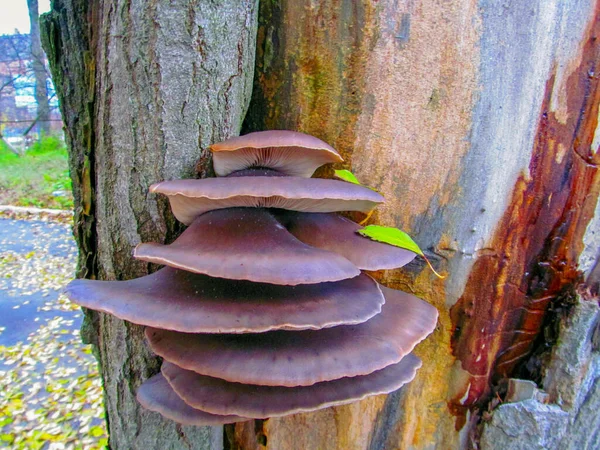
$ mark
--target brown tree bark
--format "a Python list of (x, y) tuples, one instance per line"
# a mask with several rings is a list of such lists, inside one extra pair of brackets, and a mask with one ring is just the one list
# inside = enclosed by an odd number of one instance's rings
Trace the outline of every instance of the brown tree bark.
[[(140, 241), (170, 241), (180, 232), (164, 200), (147, 194), (147, 186), (158, 180), (192, 175), (197, 159), (202, 177), (210, 173), (206, 145), (239, 132), (251, 86), (256, 16), (260, 16), (257, 38), (254, 86), (244, 130), (291, 129), (316, 135), (338, 148), (359, 180), (383, 193), (387, 200), (370, 222), (400, 227), (410, 233), (447, 278), (439, 280), (421, 264), (376, 275), (385, 285), (410, 291), (436, 305), (441, 315), (435, 335), (416, 349), (424, 364), (415, 381), (400, 392), (314, 413), (226, 426), (228, 449), (321, 449), (328, 450), (464, 448), (477, 445), (478, 423), (506, 377), (523, 377), (537, 381), (557, 310), (569, 304), (576, 292), (597, 295), (600, 230), (598, 151), (600, 1), (596, 0), (473, 1), (262, 1), (259, 15), (253, 1), (217, 2), (182, 0), (171, 2), (55, 0), (53, 12), (44, 19), (45, 42), (60, 97), (68, 133), (77, 209), (75, 229), (80, 248), (80, 276), (126, 280), (154, 269), (131, 259), (131, 248)], [(88, 338), (99, 347), (112, 448), (203, 448), (219, 431), (175, 426), (141, 410), (134, 401), (135, 389), (159, 364), (142, 343), (140, 328), (103, 315), (90, 314)]]
[[(155, 181), (193, 176), (195, 163), (206, 156), (207, 145), (239, 133), (251, 93), (258, 3), (254, 0), (222, 1), (186, 0), (153, 2), (117, 0), (108, 1), (56, 0), (50, 13), (43, 17), (44, 42), (56, 84), (66, 128), (76, 205), (75, 234), (80, 250), (79, 277), (105, 279), (128, 279), (146, 274), (152, 269), (149, 264), (133, 260), (132, 248), (141, 241), (171, 241), (180, 230), (164, 198), (149, 194), (148, 187)], [(105, 389), (105, 402), (111, 449), (221, 448), (223, 428), (181, 426), (142, 409), (135, 400), (136, 387), (159, 369), (159, 360), (146, 347), (141, 328), (102, 314), (88, 312), (86, 339), (96, 345)]]
[(45, 56), (41, 46), (40, 36), (38, 0), (27, 0), (30, 23), (31, 54), (32, 64), (35, 80), (35, 96), (37, 107), (37, 115), (36, 120), (38, 124), (38, 128), (43, 136), (49, 133), (50, 127), (50, 111), (47, 87), (47, 74), (45, 64)]
[(566, 1), (449, 1), (317, 2), (287, 0), (261, 3), (253, 97), (244, 131), (284, 128), (315, 134), (337, 148), (359, 180), (385, 194), (386, 203), (371, 220), (375, 223), (399, 227), (409, 232), (448, 278), (439, 281), (424, 266), (378, 274), (384, 284), (415, 293), (439, 307), (440, 321), (435, 335), (416, 349), (424, 364), (415, 381), (400, 392), (348, 406), (252, 424), (238, 424), (230, 433), (233, 448), (262, 449), (261, 441), (273, 449), (396, 449), (463, 448), (477, 445), (477, 426), (504, 378), (523, 377), (539, 381), (541, 352), (549, 347), (557, 311), (570, 304), (577, 290), (598, 284), (599, 232), (598, 108), (600, 96), (598, 76), (600, 3), (595, 0), (574, 3)]

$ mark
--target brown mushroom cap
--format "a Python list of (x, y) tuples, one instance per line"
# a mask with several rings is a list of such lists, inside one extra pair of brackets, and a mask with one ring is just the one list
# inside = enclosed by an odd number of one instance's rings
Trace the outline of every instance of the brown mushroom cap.
[(381, 287), (386, 299), (382, 313), (362, 324), (350, 326), (342, 326), (316, 331), (275, 331), (261, 334), (229, 335), (188, 334), (150, 328), (146, 328), (146, 336), (152, 350), (164, 359), (184, 368), (201, 374), (234, 382), (256, 385), (279, 386), (305, 386), (324, 381), (367, 374), (398, 362), (434, 329), (437, 319), (437, 310), (431, 305), (409, 294)]
[(236, 207), (275, 208), (312, 212), (360, 211), (367, 213), (383, 201), (383, 197), (374, 191), (359, 185), (337, 180), (323, 179), (310, 179), (295, 177), (246, 176), (234, 178), (214, 178), (164, 181), (150, 186), (150, 191), (168, 195), (174, 215), (178, 220), (188, 225), (198, 216), (211, 210)]
[(262, 167), (271, 168), (291, 176), (310, 177), (319, 166), (329, 163), (342, 162), (343, 160), (336, 150), (316, 137), (297, 132), (284, 130), (272, 130), (252, 133), (246, 135), (232, 138), (210, 146), (213, 153), (213, 164), (215, 172), (218, 176), (226, 176), (232, 172), (252, 167)]
[(352, 263), (337, 254), (311, 247), (299, 241), (284, 228), (268, 210), (257, 208), (230, 208), (222, 210), (212, 211), (197, 218), (191, 226), (169, 246), (152, 243), (139, 244), (134, 251), (134, 257), (144, 260), (214, 277), (286, 285), (308, 284), (341, 280), (356, 277), (361, 273)]
[(325, 283), (295, 286), (284, 286), (213, 278), (167, 267), (151, 275), (128, 281), (73, 280), (64, 291), (68, 298), (79, 305), (108, 313), (137, 324), (190, 333), (255, 333), (281, 329), (295, 330), (324, 328), (344, 324), (362, 323), (380, 312), (384, 299), (376, 282), (364, 274), (354, 278), (333, 283)]
[(161, 370), (166, 379), (180, 397), (191, 406), (213, 414), (234, 415), (255, 418), (274, 417), (320, 409), (332, 406), (350, 403), (373, 395), (386, 394), (396, 390), (413, 379), (422, 362), (416, 356), (409, 354), (398, 363), (367, 375), (319, 383), (309, 386), (291, 388), (287, 387), (259, 386), (228, 382), (220, 379), (204, 376), (181, 368), (169, 362), (164, 362)]
[(182, 424), (187, 425), (205, 426), (206, 425), (219, 425), (251, 420), (233, 415), (215, 415), (193, 408), (184, 402), (173, 390), (162, 374), (157, 374), (143, 383), (138, 390), (136, 397), (139, 403), (145, 408), (151, 411), (157, 412), (167, 418)]
[(309, 213), (286, 211), (281, 211), (278, 217), (290, 232), (301, 241), (309, 245), (337, 253), (354, 263), (359, 269), (371, 271), (398, 268), (404, 266), (415, 258), (416, 253), (408, 250), (368, 239), (357, 234), (357, 230), (364, 228), (346, 218), (333, 213)]

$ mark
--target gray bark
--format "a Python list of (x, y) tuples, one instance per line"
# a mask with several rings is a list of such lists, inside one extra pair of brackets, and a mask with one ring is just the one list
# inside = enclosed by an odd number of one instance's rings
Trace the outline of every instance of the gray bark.
[(48, 134), (50, 127), (49, 118), (50, 120), (50, 112), (47, 87), (47, 75), (44, 61), (45, 61), (44, 53), (41, 46), (40, 36), (39, 17), (38, 0), (27, 0), (30, 23), (31, 55), (33, 69), (35, 80), (35, 97), (37, 105), (37, 115), (36, 120), (41, 134)]
[[(56, 0), (50, 13), (43, 18), (44, 44), (55, 80), (65, 122), (76, 201), (75, 233), (80, 247), (79, 276), (104, 279), (128, 279), (146, 274), (154, 268), (131, 258), (132, 250), (139, 242), (173, 240), (180, 230), (164, 199), (148, 193), (149, 184), (166, 179), (192, 177), (198, 159), (207, 161), (208, 144), (238, 134), (251, 95), (258, 3), (254, 0), (223, 1), (189, 0), (147, 2), (140, 0), (124, 1)], [(218, 448), (222, 443), (222, 428), (180, 426), (142, 409), (135, 400), (135, 392), (142, 381), (158, 371), (160, 361), (146, 348), (141, 328), (102, 314), (88, 313), (87, 340), (96, 344), (105, 388), (105, 401), (111, 449), (139, 449)]]
[(573, 308), (560, 324), (559, 343), (552, 351), (542, 384), (546, 395), (541, 398), (539, 394), (516, 401), (510, 401), (498, 407), (484, 424), (481, 440), (481, 450), (505, 449), (510, 450), (572, 450), (600, 448), (600, 366), (600, 308), (596, 299), (592, 298), (583, 299), (579, 298)]

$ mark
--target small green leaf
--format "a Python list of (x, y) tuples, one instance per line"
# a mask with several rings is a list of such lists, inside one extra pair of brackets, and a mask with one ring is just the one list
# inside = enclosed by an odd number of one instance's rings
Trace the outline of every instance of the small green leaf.
[(342, 169), (344, 170), (335, 170), (334, 172), (334, 176), (344, 181), (359, 185), (361, 185), (361, 184), (353, 173), (348, 170)]
[(0, 440), (4, 442), (10, 443), (14, 442), (15, 438), (15, 435), (11, 433), (10, 434), (6, 433), (4, 433), (0, 435)]
[(105, 434), (104, 430), (102, 427), (98, 426), (93, 426), (90, 430), (90, 434), (95, 437), (99, 437)]
[(370, 239), (402, 248), (413, 252), (424, 258), (429, 267), (437, 277), (443, 279), (446, 277), (439, 274), (433, 267), (430, 262), (419, 247), (408, 234), (396, 228), (376, 225), (369, 225), (358, 231), (359, 234)]
[(396, 228), (376, 225), (369, 225), (358, 231), (358, 233), (373, 240), (403, 248), (423, 256), (423, 253), (419, 247), (408, 234)]
[(0, 427), (4, 427), (6, 425), (13, 423), (13, 418), (9, 417), (4, 417), (0, 418)]

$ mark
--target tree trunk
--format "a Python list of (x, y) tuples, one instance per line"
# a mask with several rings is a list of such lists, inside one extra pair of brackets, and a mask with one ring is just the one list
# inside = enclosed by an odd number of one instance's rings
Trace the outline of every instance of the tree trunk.
[[(257, 38), (254, 88), (244, 130), (291, 129), (316, 135), (338, 149), (361, 182), (380, 191), (387, 200), (370, 222), (400, 227), (412, 234), (447, 279), (439, 280), (420, 264), (375, 275), (385, 284), (415, 293), (440, 309), (440, 324), (433, 336), (416, 349), (424, 364), (415, 381), (400, 392), (318, 412), (227, 426), (227, 449), (318, 449), (329, 450), (463, 448), (477, 445), (480, 418), (493, 402), (504, 378), (521, 377), (541, 382), (544, 356), (560, 310), (578, 293), (590, 298), (597, 294), (600, 229), (598, 154), (598, 81), (600, 0), (436, 1), (262, 1), (259, 13), (254, 2), (160, 1), (150, 2), (55, 0), (52, 13), (45, 17), (45, 44), (56, 80), (69, 140), (77, 208), (75, 230), (80, 247), (80, 276), (121, 279), (143, 275), (153, 268), (131, 259), (131, 248), (141, 241), (171, 242), (179, 231), (164, 200), (147, 194), (147, 187), (156, 180), (189, 176), (197, 159), (202, 176), (210, 174), (206, 145), (238, 132), (251, 86), (256, 16), (260, 16)], [(104, 315), (92, 315), (89, 337), (98, 345), (106, 391), (106, 403), (112, 448), (203, 448), (196, 439), (209, 440), (210, 431), (178, 427), (138, 408), (133, 396), (138, 384), (158, 369), (158, 362), (143, 345), (140, 328)]]
[(50, 112), (47, 87), (47, 76), (45, 64), (45, 56), (41, 46), (40, 37), (39, 17), (38, 0), (27, 0), (27, 4), (29, 13), (30, 25), (31, 55), (33, 69), (35, 80), (35, 96), (37, 107), (37, 115), (36, 119), (41, 135), (47, 135), (50, 129)]
[(232, 448), (259, 449), (257, 434), (273, 449), (356, 449), (461, 448), (475, 444), (475, 427), (502, 378), (512, 377), (541, 378), (535, 366), (560, 302), (569, 302), (581, 282), (597, 283), (598, 275), (591, 276), (599, 256), (599, 205), (598, 107), (600, 100), (598, 82), (600, 3), (596, 1), (445, 1), (322, 2), (283, 0), (279, 2), (261, 2), (254, 91), (244, 130), (291, 129), (313, 134), (339, 149), (360, 181), (380, 191), (387, 199), (371, 222), (399, 227), (409, 232), (448, 277), (442, 282), (421, 266), (378, 274), (383, 284), (415, 293), (438, 307), (441, 316), (436, 334), (416, 348), (424, 364), (416, 379), (400, 392), (347, 406), (234, 427)]
[[(67, 133), (76, 205), (75, 233), (80, 249), (79, 276), (103, 279), (130, 279), (146, 274), (152, 269), (148, 263), (132, 260), (132, 248), (142, 241), (166, 242), (174, 239), (180, 229), (170, 212), (167, 200), (148, 193), (149, 185), (160, 180), (194, 176), (195, 162), (206, 157), (208, 144), (238, 134), (251, 95), (257, 16), (256, 0), (219, 1), (189, 0), (145, 2), (140, 0), (124, 1), (55, 0), (51, 12), (43, 17), (44, 43), (55, 79)], [(223, 428), (181, 426), (142, 409), (135, 400), (135, 392), (142, 381), (158, 371), (160, 361), (146, 347), (141, 328), (106, 315), (88, 312), (87, 339), (97, 346), (105, 392), (106, 415), (112, 449), (221, 448)]]

